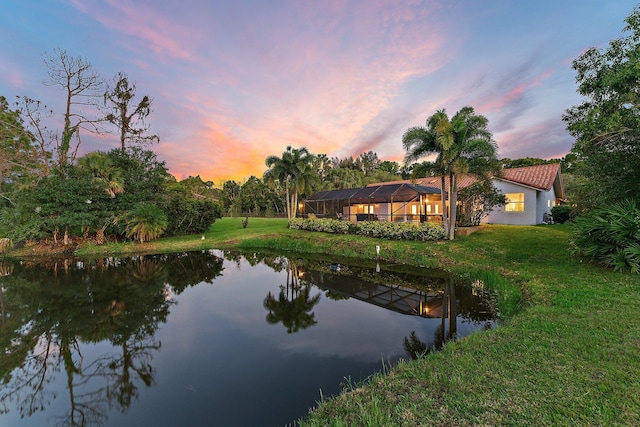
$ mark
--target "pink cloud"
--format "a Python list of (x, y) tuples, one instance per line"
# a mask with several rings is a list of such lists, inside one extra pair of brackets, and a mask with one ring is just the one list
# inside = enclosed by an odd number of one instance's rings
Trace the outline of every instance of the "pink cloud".
[(540, 74), (529, 79), (512, 88), (503, 96), (497, 99), (490, 99), (485, 103), (478, 106), (478, 111), (499, 111), (507, 105), (518, 99), (529, 90), (539, 85), (554, 74), (555, 70), (552, 68), (546, 70)]
[(555, 158), (564, 156), (570, 150), (573, 143), (573, 138), (567, 133), (565, 125), (558, 116), (558, 118), (546, 119), (530, 124), (523, 124), (518, 127), (518, 130), (500, 133), (495, 136), (500, 148), (499, 152), (502, 157), (515, 158), (524, 157)]
[(106, 0), (105, 2), (108, 8), (104, 8), (102, 4), (97, 5), (88, 3), (87, 0), (71, 0), (77, 9), (93, 18), (107, 28), (114, 30), (140, 41), (144, 44), (146, 49), (150, 49), (158, 55), (163, 55), (167, 54), (177, 59), (192, 59), (192, 54), (179, 43), (180, 37), (187, 34), (188, 30), (178, 25), (172, 20), (158, 12), (153, 8), (119, 0)]
[[(162, 10), (132, 6), (120, 0), (108, 0), (109, 8), (99, 13), (82, 0), (74, 0), (76, 6), (108, 28), (132, 37), (148, 46), (156, 53), (166, 53), (178, 59), (190, 59), (190, 66), (170, 80), (164, 80), (155, 88), (162, 93), (156, 99), (153, 123), (158, 123), (162, 142), (157, 150), (164, 155), (171, 170), (179, 175), (200, 174), (204, 176), (237, 177), (247, 173), (261, 175), (264, 170), (264, 160), (268, 155), (281, 153), (287, 145), (308, 147), (312, 152), (333, 155), (346, 151), (356, 155), (359, 149), (382, 147), (386, 138), (403, 132), (394, 128), (394, 101), (408, 82), (434, 72), (447, 63), (455, 52), (456, 39), (449, 36), (445, 23), (437, 15), (440, 5), (409, 2), (371, 1), (365, 7), (349, 2), (336, 1), (311, 4), (294, 3), (287, 8), (274, 8), (273, 16), (263, 20), (242, 16), (234, 24), (234, 34), (223, 49), (212, 44), (197, 52), (182, 47), (191, 46), (197, 28), (184, 28), (174, 18), (161, 15)], [(150, 69), (148, 56), (141, 55), (134, 61)], [(203, 38), (211, 37), (210, 29), (200, 29)], [(231, 155), (224, 161), (216, 160), (222, 153)], [(191, 151), (178, 144), (198, 147)]]
[(3, 77), (2, 78), (11, 86), (15, 88), (19, 88), (23, 86), (24, 82), (23, 76), (21, 74), (18, 70), (9, 68), (4, 66), (0, 67), (0, 73)]

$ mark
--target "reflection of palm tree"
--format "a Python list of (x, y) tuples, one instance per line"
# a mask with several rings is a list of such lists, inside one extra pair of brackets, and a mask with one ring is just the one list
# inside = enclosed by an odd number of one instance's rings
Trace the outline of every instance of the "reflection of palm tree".
[(305, 329), (316, 324), (315, 313), (308, 313), (320, 300), (322, 294), (318, 294), (311, 298), (309, 285), (301, 285), (299, 279), (302, 274), (294, 263), (290, 262), (287, 265), (287, 271), (286, 286), (281, 289), (277, 300), (270, 291), (262, 304), (269, 312), (266, 317), (268, 324), (275, 324), (282, 322), (287, 329), (287, 333), (297, 332), (301, 329)]
[(308, 313), (320, 300), (321, 294), (317, 294), (312, 298), (310, 298), (310, 288), (306, 286), (297, 292), (295, 297), (290, 302), (282, 289), (277, 300), (270, 291), (264, 301), (264, 306), (269, 312), (266, 317), (268, 324), (276, 324), (280, 322), (286, 327), (288, 333), (298, 332), (301, 329), (306, 329), (316, 324), (315, 313)]
[(445, 291), (443, 305), (446, 304), (446, 310), (443, 310), (443, 331), (444, 327), (445, 311), (449, 322), (447, 335), (445, 340), (455, 339), (457, 335), (457, 319), (458, 311), (455, 290), (455, 285), (452, 278), (449, 278), (446, 282), (445, 287)]

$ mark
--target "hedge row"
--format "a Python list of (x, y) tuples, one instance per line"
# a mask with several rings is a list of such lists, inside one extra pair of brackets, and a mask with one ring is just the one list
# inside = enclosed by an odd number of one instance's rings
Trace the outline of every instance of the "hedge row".
[(441, 225), (427, 222), (418, 224), (401, 222), (397, 223), (385, 221), (366, 221), (355, 223), (333, 219), (310, 219), (296, 218), (289, 220), (288, 225), (290, 229), (295, 229), (343, 234), (353, 234), (393, 240), (406, 240), (429, 241), (440, 240), (445, 238), (445, 233), (444, 229)]

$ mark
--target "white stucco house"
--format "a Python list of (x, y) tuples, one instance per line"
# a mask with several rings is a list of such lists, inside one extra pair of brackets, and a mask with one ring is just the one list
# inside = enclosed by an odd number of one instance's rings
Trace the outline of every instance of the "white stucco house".
[[(303, 204), (303, 214), (313, 214), (317, 216), (338, 217), (355, 221), (366, 219), (419, 222), (441, 220), (440, 177), (428, 177), (411, 181), (407, 180), (372, 184), (362, 189), (350, 189), (319, 192), (308, 198)], [(505, 206), (495, 208), (483, 221), (483, 223), (522, 225), (535, 225), (545, 223), (552, 207), (564, 202), (565, 196), (559, 163), (516, 168), (504, 169), (501, 177), (494, 177), (492, 181), (495, 187), (503, 192), (509, 201)], [(473, 176), (459, 176), (458, 181), (458, 191), (476, 182)], [(445, 194), (449, 193), (446, 186)]]
[(508, 169), (503, 170), (503, 177), (493, 179), (493, 185), (507, 196), (508, 202), (504, 207), (495, 208), (485, 219), (484, 223), (525, 225), (532, 225), (546, 223), (546, 214), (551, 214), (551, 208), (565, 201), (565, 195), (560, 168), (560, 164), (547, 164), (543, 165)]
[[(495, 187), (503, 192), (507, 198), (508, 202), (504, 207), (497, 207), (484, 219), (482, 223), (521, 225), (534, 225), (546, 223), (546, 214), (551, 215), (551, 208), (565, 201), (565, 195), (561, 172), (559, 163), (540, 165), (516, 168), (504, 169), (501, 177), (494, 177), (492, 181)], [(459, 191), (477, 181), (470, 176), (459, 177), (458, 187)], [(418, 179), (416, 183), (422, 185), (439, 186), (440, 177)]]

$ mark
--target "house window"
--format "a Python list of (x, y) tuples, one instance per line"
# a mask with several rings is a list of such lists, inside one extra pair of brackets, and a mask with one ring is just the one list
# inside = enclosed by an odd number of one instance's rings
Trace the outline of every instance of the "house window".
[(524, 212), (524, 193), (506, 193), (507, 202), (505, 206), (505, 212)]
[(415, 205), (411, 205), (411, 214), (413, 215), (417, 215), (417, 205), (413, 204)]

